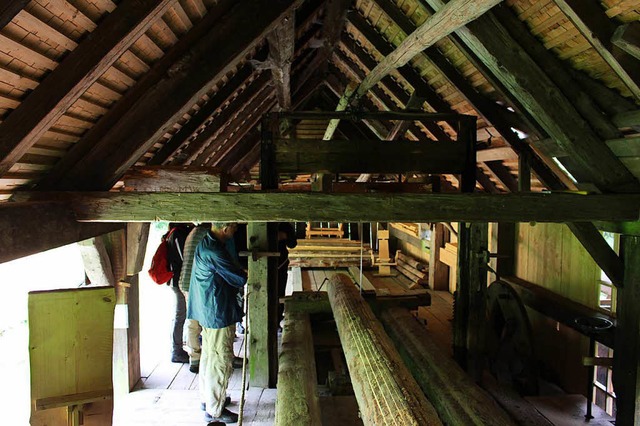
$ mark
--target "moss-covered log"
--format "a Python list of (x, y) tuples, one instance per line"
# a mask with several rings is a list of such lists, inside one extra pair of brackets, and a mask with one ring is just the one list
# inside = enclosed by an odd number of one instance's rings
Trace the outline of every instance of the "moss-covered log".
[(430, 401), (444, 422), (450, 425), (488, 425), (503, 426), (515, 424), (507, 415), (462, 369), (433, 342), (425, 330), (406, 309), (396, 307), (384, 311), (381, 315), (382, 322), (391, 339), (396, 343), (399, 352), (407, 366)]
[(404, 364), (393, 344), (365, 301), (361, 297), (348, 276), (344, 274), (336, 274), (331, 281), (328, 291), (330, 301), (350, 373), (352, 383), (364, 425), (423, 425), (442, 425), (433, 407), (426, 398)]
[(285, 312), (285, 320), (282, 338), (282, 348), (279, 359), (275, 426), (282, 426), (308, 425), (315, 426), (321, 425), (319, 401), (317, 390), (317, 380), (310, 320), (308, 314), (297, 312)]

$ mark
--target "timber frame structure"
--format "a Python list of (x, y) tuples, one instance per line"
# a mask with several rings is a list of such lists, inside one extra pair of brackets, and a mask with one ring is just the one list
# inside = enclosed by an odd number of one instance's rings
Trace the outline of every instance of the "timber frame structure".
[[(459, 222), (460, 281), (453, 354), (471, 375), (479, 379), (476, 334), (484, 308), (484, 293), (473, 291), (472, 283), (483, 282), (488, 222), (494, 222), (499, 254), (496, 270), (501, 277), (515, 276), (515, 250), (524, 238), (515, 222), (562, 222), (617, 289), (618, 307), (615, 335), (614, 382), (618, 399), (617, 418), (620, 425), (640, 424), (640, 270), (640, 0), (3, 0), (0, 13), (0, 263), (101, 235), (120, 235), (127, 267), (114, 280), (119, 283), (118, 303), (134, 302), (148, 228), (137, 222), (239, 220), (252, 223), (249, 232), (256, 250), (273, 251), (273, 221), (432, 222), (440, 238), (445, 231), (439, 223)], [(270, 305), (262, 333), (265, 365), (256, 382), (273, 386), (277, 374), (273, 294), (252, 303)], [(139, 377), (135, 332), (122, 336), (129, 350), (129, 388)], [(619, 254), (602, 237), (601, 230), (622, 234)], [(253, 266), (261, 281), (274, 274), (270, 259)], [(391, 180), (397, 193), (387, 195), (382, 187)], [(439, 262), (436, 250), (431, 251), (433, 265)]]

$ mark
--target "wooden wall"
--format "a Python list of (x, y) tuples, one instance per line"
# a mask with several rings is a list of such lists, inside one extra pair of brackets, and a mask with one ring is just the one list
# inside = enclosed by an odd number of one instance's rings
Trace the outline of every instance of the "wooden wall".
[[(518, 277), (590, 307), (597, 308), (599, 291), (597, 283), (601, 271), (566, 225), (539, 223), (534, 225), (523, 223), (517, 225), (516, 236), (515, 272)], [(541, 372), (545, 378), (553, 380), (569, 393), (586, 393), (587, 372), (581, 363), (582, 356), (588, 355), (588, 339), (576, 332), (530, 309), (527, 309), (534, 332), (536, 355), (541, 362)]]

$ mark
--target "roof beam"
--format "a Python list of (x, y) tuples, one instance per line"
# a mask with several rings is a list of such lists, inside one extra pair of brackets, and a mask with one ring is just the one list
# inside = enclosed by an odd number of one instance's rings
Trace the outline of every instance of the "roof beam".
[(323, 42), (323, 47), (320, 54), (323, 59), (321, 66), (321, 71), (324, 75), (328, 70), (329, 60), (339, 40), (345, 25), (347, 12), (353, 1), (354, 0), (328, 0), (326, 3), (322, 32)]
[(283, 110), (289, 110), (291, 107), (291, 66), (294, 54), (295, 36), (295, 16), (293, 12), (283, 17), (279, 25), (267, 37), (269, 45), (269, 54), (272, 67), (271, 72), (276, 91), (279, 106)]
[(640, 60), (640, 23), (635, 21), (620, 26), (616, 29), (611, 40), (613, 44), (635, 58)]
[(40, 192), (17, 192), (13, 197), (13, 202), (56, 202), (69, 207), (80, 221), (130, 222), (168, 220), (181, 222), (222, 221), (279, 221), (394, 222), (438, 222), (465, 221), (498, 222), (503, 221), (526, 222), (554, 222), (603, 220), (622, 221), (637, 220), (640, 209), (640, 195), (597, 195), (553, 194), (378, 194), (272, 193), (182, 193), (89, 192)]
[[(122, 119), (106, 132), (81, 163), (72, 169), (67, 176), (68, 186), (83, 189), (99, 189), (110, 188), (151, 146), (164, 133), (189, 110), (193, 104), (209, 91), (211, 86), (234, 68), (275, 28), (283, 18), (300, 4), (302, 0), (261, 0), (238, 3), (179, 61), (179, 65), (169, 77), (160, 81), (150, 90), (146, 92)], [(229, 34), (236, 35), (230, 40)], [(243, 27), (241, 33), (236, 30)]]
[(494, 161), (485, 163), (486, 165), (500, 182), (506, 188), (511, 192), (518, 192), (518, 184), (517, 180), (511, 173), (507, 167), (500, 161)]
[(471, 2), (464, 0), (452, 0), (441, 7), (437, 13), (431, 16), (419, 27), (413, 32), (392, 52), (370, 72), (358, 88), (356, 97), (360, 97), (391, 71), (406, 64), (421, 51), (429, 47), (459, 28), (476, 19), (503, 0), (478, 0)]
[(0, 29), (6, 26), (31, 0), (4, 0), (4, 4), (0, 4)]
[(87, 88), (101, 77), (105, 72), (167, 9), (174, 0), (141, 0), (133, 2), (123, 2), (111, 13), (107, 15), (97, 28), (91, 34), (63, 59), (61, 63), (50, 73), (0, 125), (0, 175), (6, 173), (44, 134), (69, 108), (84, 92)]
[(638, 66), (637, 60), (623, 51), (614, 52), (612, 40), (617, 28), (615, 23), (608, 17), (598, 0), (553, 0), (556, 4), (594, 48), (616, 74), (624, 83), (636, 99), (640, 101), (640, 66)]
[[(595, 185), (605, 191), (635, 191), (638, 187), (638, 181), (611, 152), (585, 119), (576, 110), (573, 104), (563, 94), (562, 90), (553, 82), (542, 68), (546, 64), (540, 64), (533, 60), (514, 39), (509, 32), (495, 17), (492, 13), (487, 13), (481, 18), (458, 30), (458, 34), (462, 39), (510, 90), (544, 128), (573, 158), (580, 167), (586, 171)], [(433, 8), (440, 9), (446, 5), (442, 0), (426, 0)]]

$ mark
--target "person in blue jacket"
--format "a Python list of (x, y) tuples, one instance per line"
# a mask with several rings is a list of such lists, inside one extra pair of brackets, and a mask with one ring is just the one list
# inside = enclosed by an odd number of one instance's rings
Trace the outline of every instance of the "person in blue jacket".
[(234, 357), (233, 346), (236, 323), (242, 320), (244, 314), (237, 298), (238, 292), (247, 283), (247, 275), (236, 258), (227, 249), (227, 241), (232, 238), (237, 228), (237, 223), (213, 223), (211, 229), (196, 248), (191, 278), (188, 302), (187, 317), (198, 321), (202, 327), (202, 351), (199, 370), (199, 387), (206, 411), (205, 420), (235, 423), (239, 416), (225, 408), (226, 392), (230, 375), (233, 370), (232, 362)]

